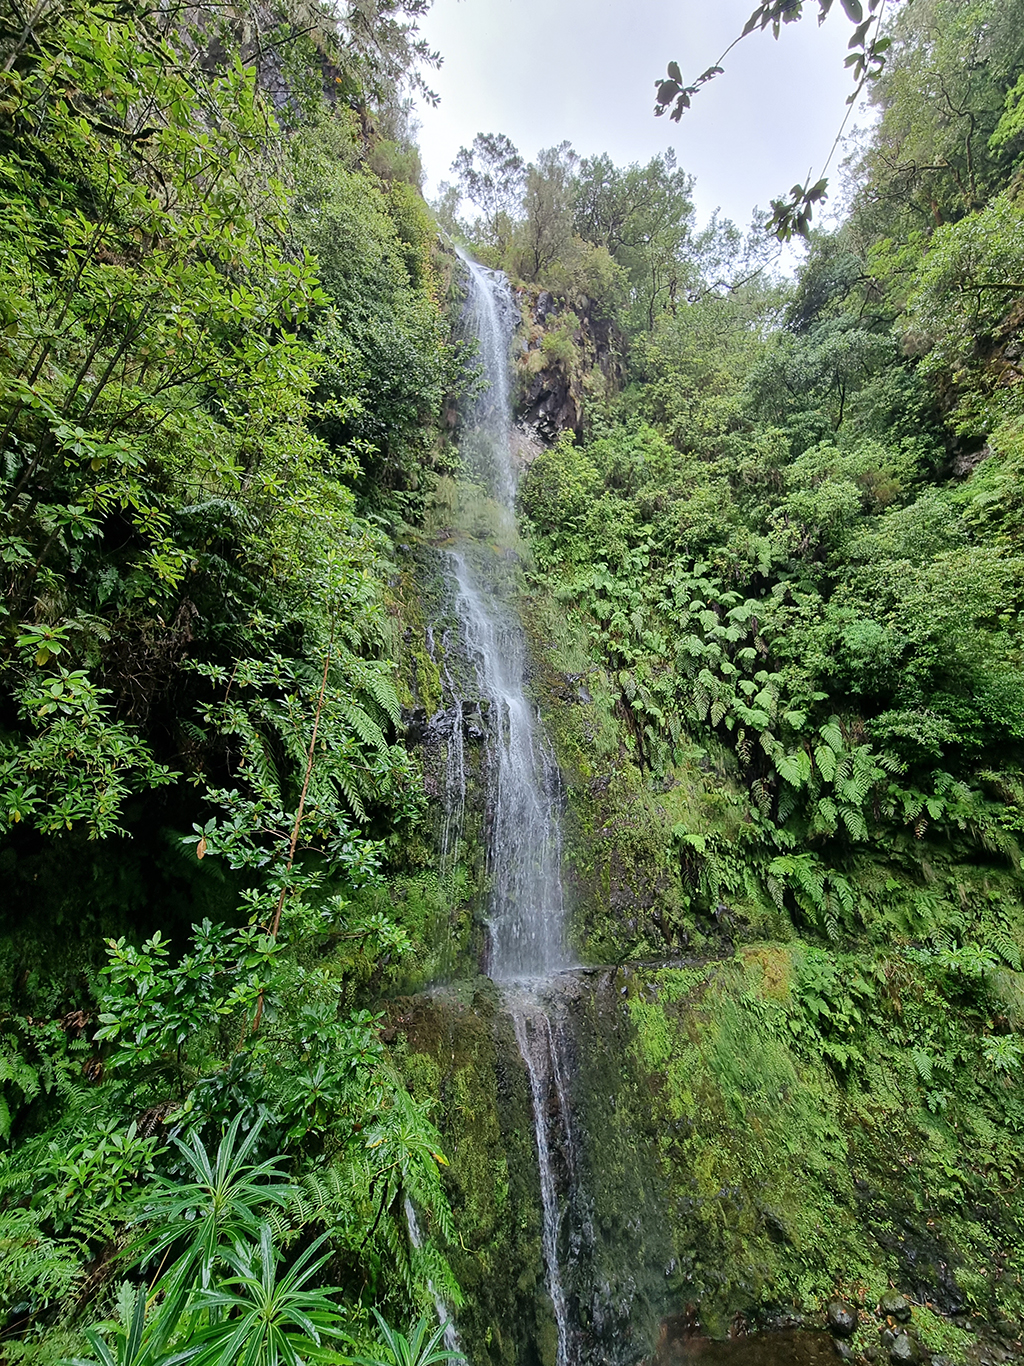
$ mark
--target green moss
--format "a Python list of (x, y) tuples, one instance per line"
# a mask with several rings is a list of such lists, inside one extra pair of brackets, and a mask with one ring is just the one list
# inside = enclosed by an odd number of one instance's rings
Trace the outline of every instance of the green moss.
[(427, 646), (427, 613), (432, 598), (436, 595), (438, 585), (428, 582), (433, 577), (425, 565), (410, 553), (406, 557), (402, 570), (390, 583), (387, 600), (389, 652), (396, 665), (397, 687), (402, 705), (410, 710), (419, 706), (427, 716), (433, 715), (442, 706), (442, 693), (439, 669)]

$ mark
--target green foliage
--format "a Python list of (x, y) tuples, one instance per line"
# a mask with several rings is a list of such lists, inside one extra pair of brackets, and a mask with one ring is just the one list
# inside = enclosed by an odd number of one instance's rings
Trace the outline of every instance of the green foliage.
[[(442, 305), (450, 269), (416, 189), (417, 161), (392, 80), (415, 52), (416, 2), (350, 7), (340, 19), (287, 9), (259, 56), (226, 9), (190, 17), (62, 0), (6, 34), (0, 100), (0, 503), (5, 604), (0, 615), (0, 782), (11, 866), (48, 936), (107, 938), (108, 965), (92, 979), (84, 949), (58, 984), (9, 949), (11, 1012), (0, 1031), (0, 1297), (20, 1353), (84, 1328), (102, 1366), (295, 1362), (357, 1350), (374, 1366), (446, 1361), (427, 1317), (369, 1347), (368, 1304), (414, 1319), (441, 1295), (481, 1331), (533, 1301), (538, 1265), (530, 1099), (523, 1078), (500, 1062), (488, 987), (442, 1026), (421, 1003), (433, 1037), (388, 1049), (407, 1007), (380, 1000), (467, 955), (480, 929), (465, 888), (475, 848), (441, 870), (417, 827), (427, 806), (417, 758), (402, 744), (403, 708), (440, 706), (439, 659), (429, 657), (404, 545), (495, 521), (495, 507), (471, 480), (456, 487), (438, 417), (464, 379)], [(506, 138), (481, 135), (456, 164), (488, 256), (556, 297), (524, 356), (529, 379), (569, 393), (585, 440), (563, 434), (533, 457), (519, 491), (535, 637), (557, 647), (532, 672), (566, 771), (566, 837), (583, 959), (727, 954), (723, 963), (629, 979), (614, 1076), (636, 1083), (680, 1261), (672, 1292), (720, 1309), (772, 1299), (812, 1304), (845, 1285), (898, 1279), (894, 1235), (866, 1231), (861, 1181), (914, 1229), (941, 1224), (968, 1308), (999, 1318), (1021, 1313), (1013, 1252), (1000, 1279), (981, 1275), (1020, 1224), (1024, 690), (1019, 196), (1022, 6), (985, 0), (916, 0), (897, 11), (847, 224), (814, 238), (796, 283), (777, 282), (730, 224), (695, 231), (691, 180), (669, 154), (626, 168), (556, 146), (528, 165)], [(803, 231), (822, 184), (796, 187), (776, 221)], [(131, 837), (186, 870), (177, 884), (143, 851), (119, 881)], [(888, 40), (858, 27), (857, 76)], [(197, 924), (154, 927), (172, 899)], [(762, 5), (755, 27), (790, 17)]]
[[(137, 1214), (146, 1230), (132, 1247), (135, 1258), (156, 1262), (170, 1248), (180, 1248), (173, 1265), (182, 1279), (197, 1278), (201, 1287), (207, 1288), (224, 1249), (240, 1245), (246, 1238), (261, 1237), (260, 1209), (285, 1203), (289, 1192), (276, 1158), (258, 1163), (249, 1161), (261, 1136), (262, 1122), (258, 1120), (239, 1142), (240, 1115), (235, 1117), (222, 1138), (212, 1159), (195, 1132), (187, 1142), (176, 1138), (174, 1144), (183, 1161), (185, 1180), (156, 1176)], [(183, 1224), (187, 1228), (186, 1245), (182, 1250)]]
[[(345, 1301), (366, 1289), (403, 1310), (447, 1285), (458, 1299), (443, 1253), (428, 1238), (419, 1256), (394, 1256), (405, 1239), (402, 1200), (413, 1197), (443, 1238), (453, 1233), (439, 1174), (445, 1160), (425, 1107), (413, 1105), (383, 1055), (366, 988), (409, 951), (405, 932), (374, 908), (354, 905), (425, 804), (417, 766), (399, 741), (401, 722), (385, 605), (392, 523), (421, 511), (430, 465), (444, 466), (436, 419), (456, 373), (441, 304), (432, 223), (413, 185), (397, 83), (428, 53), (413, 37), (416, 4), (350, 7), (343, 16), (287, 5), (258, 39), (224, 7), (172, 15), (134, 8), (116, 14), (73, 0), (41, 8), (5, 34), (0, 92), (0, 184), (10, 211), (0, 226), (0, 513), (5, 607), (0, 615), (0, 788), (8, 838), (4, 869), (52, 869), (33, 891), (38, 958), (57, 930), (71, 967), (62, 983), (9, 944), (5, 961), (16, 965), (0, 1044), (0, 1294), (19, 1353), (113, 1308), (112, 1276), (127, 1274), (116, 1323), (86, 1334), (98, 1361), (293, 1361), (335, 1347)], [(170, 868), (197, 924), (189, 937), (160, 916)], [(137, 876), (128, 839), (160, 848), (143, 893), (112, 910)], [(297, 1199), (302, 1176), (315, 1164), (336, 1197), (314, 1210)], [(110, 960), (98, 978), (87, 969), (96, 939), (106, 934)], [(125, 1246), (146, 1261), (152, 1296), (136, 1284)], [(346, 1268), (336, 1296), (323, 1288), (327, 1258)], [(103, 848), (94, 860), (73, 860), (86, 835)]]
[(430, 1331), (429, 1320), (425, 1315), (414, 1325), (408, 1337), (390, 1326), (380, 1314), (375, 1313), (382, 1340), (390, 1356), (358, 1357), (352, 1358), (362, 1366), (434, 1366), (438, 1363), (464, 1359), (460, 1353), (442, 1349), (442, 1343), (447, 1325), (443, 1324)]
[[(633, 1055), (651, 1084), (642, 1094), (656, 1109), (649, 1122), (664, 1165), (677, 1255), (710, 1318), (727, 1307), (784, 1294), (808, 1305), (833, 1295), (835, 1284), (874, 1286), (874, 1295), (907, 1276), (913, 1262), (900, 1263), (895, 1240), (876, 1238), (879, 1227), (858, 1217), (853, 1184), (877, 1191), (889, 1209), (900, 1211), (911, 1249), (937, 1221), (979, 1265), (1000, 1242), (999, 1216), (971, 1225), (954, 1223), (968, 1192), (993, 1183), (1012, 1202), (1011, 1223), (1020, 1218), (1011, 1136), (996, 1133), (1019, 1102), (994, 1079), (1015, 1067), (1016, 1049), (978, 1036), (975, 1019), (956, 992), (935, 991), (914, 967), (913, 956), (842, 954), (798, 943), (753, 945), (731, 961), (693, 971), (661, 970), (631, 993), (627, 1009), (634, 1027)], [(929, 1342), (962, 1349), (964, 1341), (936, 1315), (920, 1324)], [(975, 1303), (1015, 1305), (1016, 1290), (984, 1285)]]
[(197, 1307), (209, 1316), (209, 1326), (198, 1335), (196, 1360), (216, 1366), (238, 1363), (242, 1366), (277, 1366), (297, 1360), (300, 1350), (307, 1360), (328, 1359), (333, 1355), (331, 1339), (343, 1336), (338, 1325), (343, 1317), (326, 1288), (314, 1288), (308, 1284), (330, 1259), (329, 1251), (313, 1261), (328, 1235), (314, 1241), (279, 1278), (277, 1272), (279, 1255), (272, 1244), (270, 1226), (264, 1223), (259, 1230), (259, 1246), (255, 1256), (225, 1251), (225, 1259), (235, 1274), (222, 1280), (216, 1288), (200, 1290)]

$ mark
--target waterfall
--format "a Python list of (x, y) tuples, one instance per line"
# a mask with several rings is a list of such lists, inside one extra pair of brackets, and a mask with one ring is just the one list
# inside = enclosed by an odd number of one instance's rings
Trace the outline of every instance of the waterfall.
[[(493, 823), (486, 853), (490, 883), (488, 970), (495, 982), (541, 981), (568, 964), (564, 944), (557, 768), (540, 735), (533, 710), (525, 694), (527, 655), (525, 635), (503, 565), (511, 552), (508, 545), (478, 555), (479, 568), (464, 551), (450, 553), (458, 617), (467, 654), (473, 663), (488, 718), (487, 747), (492, 789)], [(513, 532), (516, 476), (512, 458), (509, 344), (516, 313), (505, 278), (465, 258), (471, 281), (466, 316), (477, 337), (486, 386), (465, 415), (464, 458), (488, 489), (500, 512), (500, 525), (506, 534)]]
[(542, 1203), (542, 1244), (546, 1266), (548, 1288), (554, 1312), (558, 1336), (556, 1366), (568, 1366), (570, 1345), (568, 1308), (562, 1278), (558, 1243), (560, 1220), (557, 1190), (552, 1160), (547, 1113), (547, 1096), (552, 1055), (550, 1027), (546, 1016), (539, 1010), (531, 1012), (519, 1007), (511, 1012), (517, 1043), (528, 1072), (534, 1118)]
[(563, 945), (563, 910), (559, 868), (560, 846), (557, 806), (557, 772), (537, 733), (532, 710), (524, 693), (525, 641), (522, 626), (511, 611), (486, 598), (475, 582), (467, 558), (455, 552), (451, 556), (457, 591), (457, 607), (468, 652), (475, 664), (480, 688), (489, 719), (487, 747), (493, 778), (493, 822), (488, 847), (488, 871), (491, 882), (489, 972), (494, 981), (507, 982), (542, 980), (567, 963)]
[[(447, 1351), (462, 1356), (462, 1350), (457, 1330), (451, 1318), (445, 1301), (437, 1292), (432, 1283), (428, 1280), (428, 1288), (433, 1296), (439, 1324), (443, 1326), (443, 1341)], [(404, 1200), (404, 1209), (410, 1241), (414, 1249), (418, 1252), (422, 1250), (423, 1240), (414, 1207), (407, 1195)]]
[[(528, 661), (525, 633), (516, 606), (514, 502), (518, 475), (513, 462), (509, 346), (517, 315), (506, 278), (462, 256), (468, 272), (467, 323), (477, 341), (484, 385), (463, 414), (461, 453), (471, 478), (481, 485), (494, 506), (497, 545), (473, 541), (448, 554), (448, 571), (464, 651), (472, 664), (486, 722), (485, 746), (491, 818), (486, 844), (489, 887), (487, 969), (492, 979), (506, 987), (506, 1002), (529, 1081), (542, 1204), (542, 1242), (546, 1282), (557, 1329), (557, 1366), (571, 1366), (576, 1355), (560, 1251), (562, 1216), (554, 1159), (555, 1123), (559, 1119), (571, 1182), (576, 1170), (565, 1071), (558, 1038), (541, 998), (541, 988), (570, 963), (564, 940), (558, 771), (526, 692)], [(465, 778), (446, 797), (446, 814), (465, 805)]]

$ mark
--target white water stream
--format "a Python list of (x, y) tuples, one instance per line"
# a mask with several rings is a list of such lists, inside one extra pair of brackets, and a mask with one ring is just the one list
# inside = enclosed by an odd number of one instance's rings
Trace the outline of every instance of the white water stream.
[[(465, 316), (477, 343), (485, 387), (463, 416), (462, 458), (497, 507), (498, 545), (477, 543), (449, 555), (451, 582), (462, 642), (475, 673), (485, 717), (490, 823), (486, 844), (490, 892), (487, 968), (492, 979), (506, 987), (506, 1003), (529, 1080), (542, 1203), (542, 1241), (546, 1281), (557, 1329), (557, 1366), (572, 1366), (576, 1354), (560, 1255), (563, 1215), (556, 1176), (554, 1123), (559, 1116), (572, 1180), (575, 1166), (564, 1062), (541, 993), (544, 984), (570, 963), (565, 947), (557, 768), (544, 740), (526, 692), (528, 661), (526, 641), (506, 566), (514, 561), (516, 470), (513, 462), (510, 387), (510, 342), (518, 314), (505, 277), (463, 257), (470, 282)], [(451, 807), (465, 807), (465, 777), (446, 796), (445, 842), (450, 841)], [(448, 749), (462, 756), (461, 739)]]
[[(462, 1355), (462, 1350), (457, 1330), (444, 1300), (437, 1292), (429, 1280), (428, 1287), (433, 1297), (440, 1324), (444, 1325), (443, 1340), (446, 1350), (451, 1353)], [(417, 1252), (423, 1248), (423, 1238), (418, 1222), (415, 1209), (407, 1195), (403, 1203), (410, 1240)]]

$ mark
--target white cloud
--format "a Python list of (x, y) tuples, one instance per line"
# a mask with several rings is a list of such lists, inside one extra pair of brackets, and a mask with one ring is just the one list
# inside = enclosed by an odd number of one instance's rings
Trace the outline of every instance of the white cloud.
[(673, 58), (689, 80), (710, 65), (742, 28), (754, 0), (437, 0), (420, 28), (445, 59), (442, 69), (428, 77), (442, 98), (439, 108), (419, 107), (420, 139), (430, 194), (446, 176), (460, 145), (469, 144), (477, 132), (505, 132), (527, 158), (567, 138), (582, 155), (607, 152), (619, 164), (646, 159), (672, 145), (682, 166), (697, 177), (696, 204), (702, 220), (716, 207), (745, 227), (752, 211), (809, 174), (817, 176), (847, 111), (845, 101), (853, 86), (843, 63), (852, 29), (839, 8), (819, 29), (810, 3), (801, 22), (785, 27), (777, 43), (768, 32), (752, 34), (727, 58), (725, 73), (701, 91), (679, 125), (653, 115), (654, 82)]

